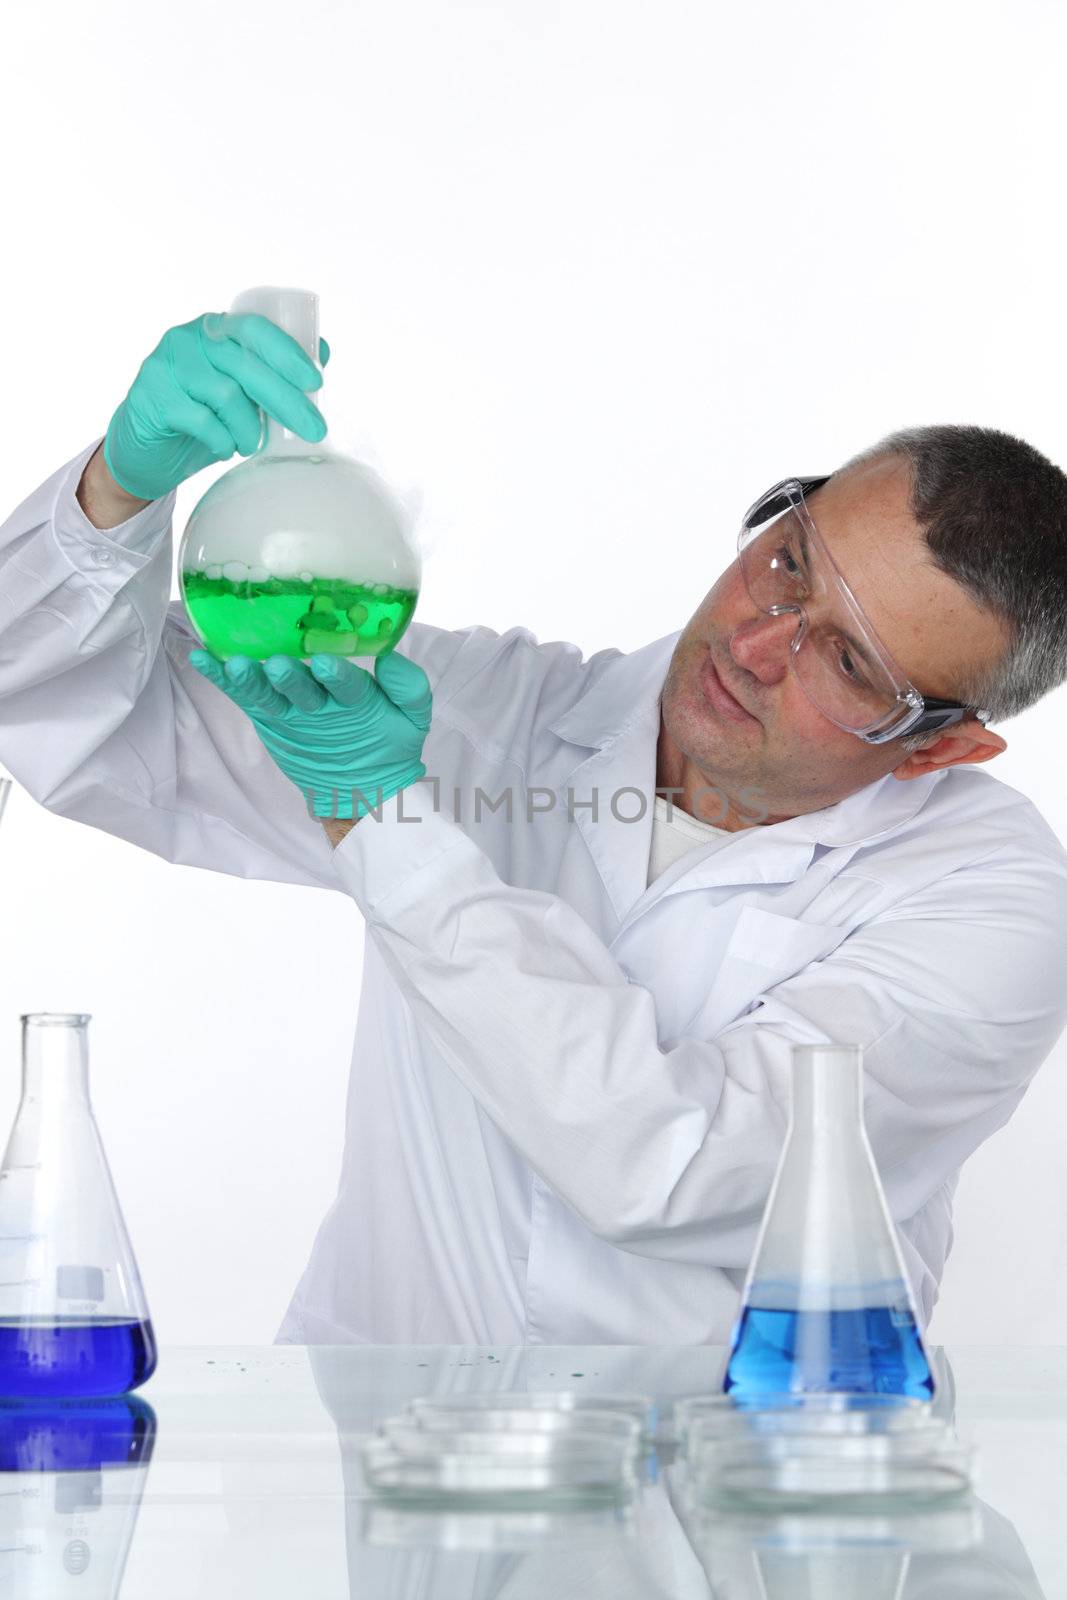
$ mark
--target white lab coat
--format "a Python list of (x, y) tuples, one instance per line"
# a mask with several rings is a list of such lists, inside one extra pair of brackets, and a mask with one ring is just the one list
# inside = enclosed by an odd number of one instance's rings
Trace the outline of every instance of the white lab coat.
[[(278, 1336), (295, 1342), (644, 1343), (725, 1342), (786, 1127), (791, 1044), (839, 1039), (864, 1046), (866, 1122), (925, 1325), (951, 1241), (951, 1201), (962, 1161), (1009, 1117), (1067, 1021), (1067, 853), (1030, 801), (986, 772), (964, 766), (903, 783), (889, 776), (819, 812), (741, 832), (726, 845), (688, 854), (646, 888), (660, 692), (676, 633), (627, 655), (538, 641), (525, 629), (410, 627), (399, 648), (423, 664), (434, 687), (433, 721), (424, 754), (428, 774), (353, 828), (335, 852), (240, 710), (187, 663), (196, 639), (171, 591), (171, 494), (109, 533), (91, 527), (73, 493), (95, 442), (32, 494), (0, 530), (0, 760), (42, 804), (176, 861), (244, 876), (337, 889), (356, 900), (368, 923), (340, 1185)], [(510, 788), (514, 809), (471, 813), (476, 785), (494, 802)], [(526, 789), (557, 794), (556, 806), (526, 821)]]

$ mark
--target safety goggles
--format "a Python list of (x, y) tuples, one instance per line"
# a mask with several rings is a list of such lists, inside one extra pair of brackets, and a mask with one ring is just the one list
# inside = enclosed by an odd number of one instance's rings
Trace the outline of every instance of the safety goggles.
[(791, 667), (810, 702), (836, 725), (873, 745), (904, 735), (941, 730), (972, 716), (985, 721), (988, 711), (922, 695), (908, 680), (879, 639), (823, 543), (803, 497), (827, 481), (828, 476), (781, 480), (756, 501), (744, 518), (738, 541), (738, 561), (749, 595), (759, 609), (772, 616), (795, 613), (798, 623), (791, 644)]

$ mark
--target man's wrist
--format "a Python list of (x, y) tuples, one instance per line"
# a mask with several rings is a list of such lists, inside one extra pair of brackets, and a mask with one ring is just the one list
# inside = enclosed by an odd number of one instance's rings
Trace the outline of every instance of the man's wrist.
[(131, 495), (118, 484), (107, 468), (102, 443), (86, 465), (76, 491), (76, 499), (87, 518), (97, 529), (108, 530), (130, 519), (152, 502)]
[[(379, 818), (383, 802), (390, 799), (426, 773), (425, 765), (420, 761), (412, 772), (395, 786), (384, 790), (380, 783), (372, 787), (352, 786), (352, 806), (357, 810), (354, 817), (319, 816), (318, 820), (322, 823), (332, 844), (336, 848), (354, 825), (370, 810)], [(332, 795), (334, 810), (337, 806), (338, 790), (326, 791)], [(309, 798), (313, 797), (316, 791), (312, 788), (305, 791)]]
[(340, 844), (354, 825), (358, 822), (359, 818), (319, 818), (334, 849)]

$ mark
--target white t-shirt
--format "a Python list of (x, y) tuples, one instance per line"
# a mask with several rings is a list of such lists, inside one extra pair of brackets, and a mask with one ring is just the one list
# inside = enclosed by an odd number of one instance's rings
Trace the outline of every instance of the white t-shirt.
[(668, 822), (668, 800), (661, 796), (655, 796), (654, 813), (648, 873), (646, 887), (683, 855), (700, 846), (705, 846), (715, 839), (723, 843), (735, 836), (732, 832), (697, 819), (681, 810), (676, 803), (670, 807), (670, 818)]

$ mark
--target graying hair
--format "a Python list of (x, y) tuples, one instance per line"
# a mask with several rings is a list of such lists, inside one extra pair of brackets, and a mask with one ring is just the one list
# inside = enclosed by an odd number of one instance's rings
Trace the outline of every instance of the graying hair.
[[(1035, 447), (1007, 432), (978, 426), (946, 424), (901, 428), (849, 458), (833, 476), (880, 458), (894, 456), (908, 461), (911, 471), (910, 511), (921, 527), (934, 563), (1009, 628), (1009, 643), (998, 661), (959, 675), (954, 696), (965, 704), (989, 711), (989, 721), (1001, 721), (1026, 709), (1067, 679), (1067, 476)], [(908, 752), (934, 743), (939, 733), (902, 736), (899, 746)]]

